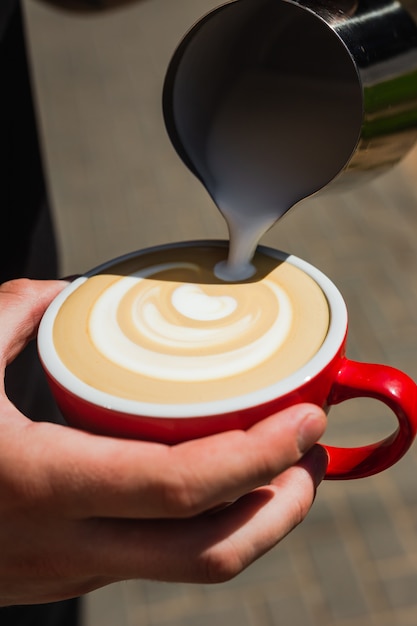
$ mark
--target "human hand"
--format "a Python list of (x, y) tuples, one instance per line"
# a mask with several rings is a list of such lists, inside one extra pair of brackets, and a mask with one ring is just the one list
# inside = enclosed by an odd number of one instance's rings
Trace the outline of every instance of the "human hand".
[[(324, 431), (327, 419), (321, 409), (307, 404), (294, 406), (259, 423), (247, 431), (232, 431), (173, 446), (103, 437), (48, 423), (35, 423), (26, 418), (8, 400), (2, 386), (0, 393), (0, 605), (49, 602), (79, 595), (118, 580), (145, 578), (157, 580), (211, 583), (230, 579), (277, 543), (305, 517), (313, 501), (316, 487), (323, 477), (327, 463), (326, 451), (314, 444)], [(18, 280), (0, 286), (0, 363), (2, 371), (34, 336), (45, 308), (65, 284), (60, 281), (34, 281)]]

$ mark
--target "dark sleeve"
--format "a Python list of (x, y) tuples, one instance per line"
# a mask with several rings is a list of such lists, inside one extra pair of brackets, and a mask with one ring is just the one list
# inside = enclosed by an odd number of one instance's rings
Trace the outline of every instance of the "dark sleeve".
[(32, 234), (35, 227), (46, 196), (42, 162), (40, 153), (25, 45), (20, 4), (16, 3), (5, 28), (0, 43), (0, 282), (15, 277), (21, 276), (26, 266)]

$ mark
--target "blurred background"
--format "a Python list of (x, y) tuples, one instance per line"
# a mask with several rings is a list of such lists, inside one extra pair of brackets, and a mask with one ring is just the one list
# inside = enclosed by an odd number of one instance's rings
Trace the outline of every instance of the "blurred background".
[[(226, 238), (224, 221), (198, 181), (190, 174), (175, 153), (166, 134), (161, 113), (161, 92), (165, 69), (179, 39), (200, 16), (219, 4), (219, 0), (138, 0), (113, 10), (78, 12), (64, 11), (34, 0), (24, 1), (41, 133), (60, 248), (62, 275), (77, 273), (117, 255), (149, 245), (193, 238)], [(85, 626), (321, 626), (415, 626), (417, 622), (417, 456), (415, 446), (399, 464), (379, 476), (346, 483), (327, 482), (321, 485), (310, 517), (280, 545), (235, 580), (218, 586), (174, 585), (136, 581), (111, 586), (87, 596), (84, 605)], [(397, 168), (369, 185), (335, 196), (317, 196), (300, 204), (265, 236), (263, 242), (307, 259), (330, 276), (344, 294), (350, 314), (349, 356), (354, 359), (389, 363), (417, 379), (417, 150), (413, 150)], [(347, 445), (373, 441), (394, 429), (389, 412), (376, 401), (360, 400), (332, 409), (327, 440)]]

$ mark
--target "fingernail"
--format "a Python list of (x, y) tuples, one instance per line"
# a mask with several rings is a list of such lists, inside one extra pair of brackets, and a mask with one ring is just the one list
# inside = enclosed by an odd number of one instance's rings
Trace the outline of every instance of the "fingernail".
[(298, 432), (298, 446), (301, 453), (303, 453), (310, 449), (312, 445), (314, 445), (324, 433), (326, 422), (324, 415), (316, 414), (308, 414), (301, 423)]
[(305, 468), (313, 479), (316, 488), (322, 481), (325, 476), (327, 470), (329, 459), (328, 454), (325, 448), (319, 444), (316, 444), (309, 450), (298, 464)]

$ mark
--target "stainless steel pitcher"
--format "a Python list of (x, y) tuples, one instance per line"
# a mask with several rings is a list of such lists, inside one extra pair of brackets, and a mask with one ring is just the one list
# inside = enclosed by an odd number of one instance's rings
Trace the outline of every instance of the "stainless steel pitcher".
[[(394, 165), (412, 146), (417, 138), (417, 0), (240, 0), (221, 5), (203, 18), (186, 34), (173, 56), (166, 75), (163, 97), (163, 110), (169, 136), (182, 159), (211, 192), (210, 173), (207, 161), (207, 143), (211, 130), (213, 115), (221, 104), (223, 95), (238, 74), (251, 64), (261, 66), (279, 81), (284, 74), (293, 76), (299, 86), (313, 82), (326, 86), (323, 98), (329, 112), (337, 106), (340, 114), (338, 123), (325, 129), (315, 147), (317, 158), (301, 163), (299, 170), (312, 167), (314, 171), (307, 183), (299, 189), (299, 197), (291, 199), (293, 203), (321, 189), (368, 179)], [(320, 101), (315, 104), (311, 95), (303, 112), (302, 90), (298, 89), (294, 109), (290, 107), (286, 122), (294, 142), (293, 169), (297, 166), (297, 155), (310, 148), (300, 120), (314, 126)], [(328, 157), (322, 165), (319, 157), (327, 149)]]

